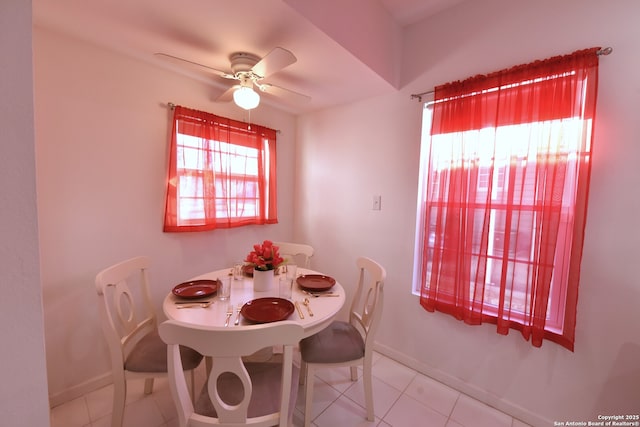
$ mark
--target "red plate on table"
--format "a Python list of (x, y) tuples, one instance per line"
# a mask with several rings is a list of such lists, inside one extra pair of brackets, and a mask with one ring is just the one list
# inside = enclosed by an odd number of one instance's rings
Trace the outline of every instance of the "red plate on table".
[(242, 316), (247, 320), (254, 323), (268, 323), (283, 320), (289, 317), (294, 311), (294, 306), (292, 302), (286, 299), (271, 297), (265, 297), (252, 300), (244, 304), (241, 310)]
[(317, 274), (310, 274), (308, 275), (303, 275), (297, 278), (297, 282), (300, 287), (305, 290), (319, 292), (328, 290), (335, 285), (336, 281), (331, 277), (323, 275)]
[(208, 280), (203, 279), (199, 280), (195, 280), (182, 283), (174, 287), (172, 291), (174, 295), (179, 296), (177, 297), (192, 299), (206, 297), (216, 293), (219, 283), (217, 280)]

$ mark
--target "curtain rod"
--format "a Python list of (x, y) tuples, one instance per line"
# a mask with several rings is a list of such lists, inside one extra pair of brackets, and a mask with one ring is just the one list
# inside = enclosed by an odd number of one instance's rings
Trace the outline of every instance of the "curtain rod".
[[(173, 110), (176, 106), (174, 103), (170, 102), (168, 102), (167, 105), (169, 108), (169, 109)], [(278, 134), (282, 133), (281, 132), (281, 130), (277, 129), (274, 131)], [(247, 124), (250, 126), (250, 123)]]
[[(428, 95), (433, 94), (435, 90), (430, 90), (423, 92), (419, 93), (410, 95), (410, 99), (418, 99), (418, 102), (422, 102), (422, 97)], [(608, 55), (612, 53), (613, 49), (610, 47), (605, 47), (607, 48), (602, 48), (597, 51), (596, 53), (598, 56), (603, 55)]]

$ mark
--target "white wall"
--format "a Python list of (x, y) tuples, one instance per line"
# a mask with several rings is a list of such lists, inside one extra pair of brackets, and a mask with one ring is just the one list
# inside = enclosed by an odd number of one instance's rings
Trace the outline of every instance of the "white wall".
[[(640, 3), (636, 1), (562, 1), (513, 2), (509, 0), (468, 1), (456, 8), (407, 29), (404, 42), (403, 89), (398, 93), (303, 116), (298, 123), (298, 182), (295, 236), (314, 245), (317, 267), (336, 276), (342, 283), (354, 281), (354, 256), (366, 254), (387, 267), (385, 311), (378, 340), (380, 350), (536, 426), (553, 425), (553, 421), (596, 421), (598, 415), (637, 414), (640, 403), (640, 341), (638, 314), (640, 287), (637, 271), (640, 236), (638, 190), (640, 171), (635, 160), (640, 154), (638, 112), (640, 108), (640, 59), (638, 55)], [(594, 46), (612, 46), (614, 54), (601, 58), (599, 93), (590, 198), (578, 309), (575, 353), (549, 342), (535, 349), (514, 330), (507, 336), (498, 335), (492, 325), (468, 326), (444, 314), (424, 312), (411, 292), (413, 250), (420, 135), (421, 106), (408, 96), (444, 83)], [(382, 194), (382, 211), (371, 211), (372, 195)]]
[(49, 425), (49, 414), (47, 396), (42, 297), (38, 248), (38, 229), (36, 201), (34, 117), (32, 67), (31, 2), (19, 0), (3, 0), (0, 4), (0, 179), (2, 186), (0, 193), (0, 288), (0, 339), (2, 343), (0, 371), (0, 416), (2, 425), (19, 427)]
[(230, 104), (217, 104), (212, 101), (222, 90), (49, 31), (36, 28), (34, 32), (36, 139), (38, 198), (49, 394), (54, 405), (109, 380), (110, 362), (101, 330), (94, 279), (98, 271), (121, 260), (138, 255), (149, 255), (152, 259), (152, 296), (160, 314), (160, 302), (173, 286), (194, 276), (230, 265), (247, 254), (254, 244), (264, 239), (287, 240), (292, 238), (295, 117), (278, 111), (265, 104), (251, 113), (251, 121), (280, 131), (277, 144), (279, 224), (209, 232), (175, 234), (162, 232), (166, 172), (169, 111), (165, 103), (170, 102), (241, 120), (245, 118), (240, 109)]
[[(93, 280), (97, 270), (132, 255), (146, 254), (154, 258), (152, 277), (156, 304), (178, 281), (228, 264), (246, 252), (251, 244), (265, 237), (306, 241), (315, 246), (314, 267), (333, 275), (346, 286), (354, 282), (356, 255), (367, 255), (384, 263), (388, 272), (386, 309), (379, 338), (380, 349), (534, 425), (548, 425), (554, 420), (590, 420), (601, 414), (637, 412), (640, 395), (640, 342), (636, 316), (640, 292), (635, 272), (640, 234), (634, 220), (640, 213), (637, 191), (640, 175), (634, 161), (638, 151), (639, 58), (637, 54), (640, 30), (635, 21), (640, 12), (637, 0), (512, 2), (508, 0), (471, 1), (407, 30), (404, 47), (403, 86), (400, 92), (296, 118), (264, 106), (252, 113), (253, 121), (279, 130), (280, 225), (179, 235), (161, 233), (165, 172), (168, 101), (242, 120), (235, 106), (218, 106), (210, 100), (218, 94), (214, 88), (39, 28), (34, 33), (37, 184), (49, 393), (52, 401), (62, 401), (96, 384), (110, 368), (100, 329)], [(590, 204), (578, 309), (576, 348), (574, 354), (550, 342), (534, 349), (516, 332), (500, 337), (491, 325), (470, 327), (440, 313), (426, 313), (410, 293), (418, 167), (421, 107), (408, 96), (442, 83), (596, 45), (613, 46), (613, 55), (602, 58)], [(382, 211), (371, 211), (372, 195), (382, 194)]]

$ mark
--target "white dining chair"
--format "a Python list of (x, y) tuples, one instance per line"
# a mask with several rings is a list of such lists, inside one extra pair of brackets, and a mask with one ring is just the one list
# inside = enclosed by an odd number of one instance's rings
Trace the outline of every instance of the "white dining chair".
[(311, 259), (314, 253), (314, 248), (311, 246), (306, 244), (286, 242), (274, 242), (273, 244), (279, 247), (279, 253), (287, 262), (296, 264), (299, 260), (303, 262), (298, 265), (305, 268), (309, 268)]
[[(167, 320), (159, 326), (160, 337), (168, 344), (169, 378), (171, 392), (178, 414), (179, 426), (255, 426), (290, 425), (298, 389), (298, 370), (293, 364), (293, 347), (297, 345), (304, 332), (303, 327), (293, 321), (283, 321), (239, 327), (196, 326), (173, 320)], [(207, 381), (201, 392), (194, 400), (195, 406), (188, 395), (185, 378), (180, 368), (182, 356), (178, 350), (178, 345), (185, 345), (195, 349), (213, 361)], [(283, 347), (281, 362), (243, 362), (242, 357), (247, 356), (262, 348), (276, 345)]]
[[(101, 301), (100, 308), (103, 332), (107, 342), (111, 358), (114, 389), (112, 417), (112, 427), (121, 427), (123, 420), (128, 378), (145, 378), (144, 394), (150, 394), (153, 389), (153, 379), (157, 377), (167, 377), (167, 345), (161, 340), (158, 334), (156, 317), (149, 294), (148, 275), (150, 261), (148, 257), (141, 256), (126, 260), (105, 269), (98, 273), (95, 280), (96, 290)], [(189, 348), (181, 348), (184, 371), (190, 371), (192, 390), (194, 386), (194, 369), (202, 362), (203, 356)]]
[(374, 415), (372, 381), (372, 358), (375, 334), (382, 315), (384, 282), (386, 277), (386, 270), (376, 262), (366, 257), (358, 257), (356, 263), (359, 273), (359, 277), (356, 292), (350, 308), (349, 322), (334, 320), (326, 329), (300, 341), (301, 365), (301, 381), (306, 382), (305, 393), (305, 407), (304, 426), (309, 427), (311, 419), (313, 391), (315, 370), (324, 367), (336, 367), (345, 366), (350, 367), (351, 381), (357, 381), (357, 367), (361, 365), (363, 369), (363, 382), (364, 386), (367, 420), (374, 421)]

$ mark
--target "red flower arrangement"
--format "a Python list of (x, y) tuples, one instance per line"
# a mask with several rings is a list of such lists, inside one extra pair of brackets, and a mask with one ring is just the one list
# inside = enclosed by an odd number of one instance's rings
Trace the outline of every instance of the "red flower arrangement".
[(268, 240), (264, 240), (263, 244), (256, 244), (252, 247), (255, 249), (247, 255), (245, 262), (253, 266), (255, 270), (259, 270), (263, 271), (274, 270), (284, 262), (284, 259), (279, 255), (279, 246), (274, 246), (272, 241)]

